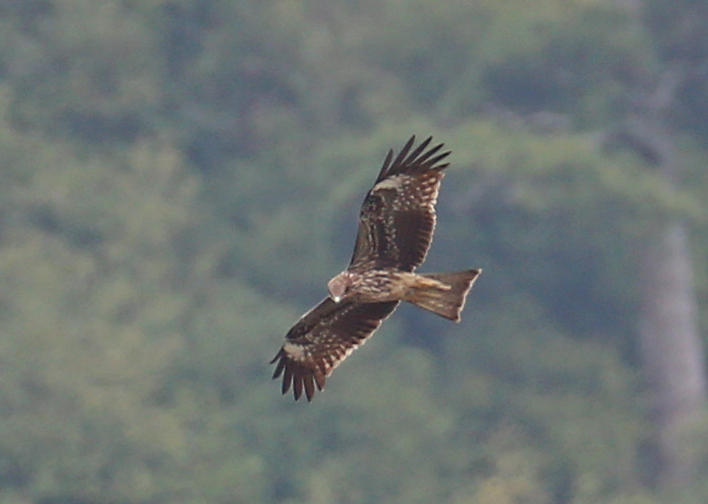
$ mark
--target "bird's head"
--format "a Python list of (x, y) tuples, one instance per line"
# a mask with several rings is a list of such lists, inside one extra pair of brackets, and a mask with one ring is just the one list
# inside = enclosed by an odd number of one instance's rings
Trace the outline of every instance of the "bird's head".
[(352, 283), (351, 276), (346, 270), (331, 279), (328, 283), (328, 288), (331, 298), (338, 304), (345, 296)]

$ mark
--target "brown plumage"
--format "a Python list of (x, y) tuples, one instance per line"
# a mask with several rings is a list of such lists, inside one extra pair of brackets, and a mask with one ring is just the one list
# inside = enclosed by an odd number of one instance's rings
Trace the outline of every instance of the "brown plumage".
[(411, 151), (415, 141), (414, 135), (395, 158), (393, 151), (389, 151), (373, 187), (367, 194), (362, 205), (354, 251), (348, 268), (330, 280), (328, 287), (330, 295), (303, 316), (287, 334), (285, 344), (270, 363), (277, 363), (273, 378), (283, 377), (282, 392), (286, 393), (292, 385), (296, 401), (304, 392), (309, 402), (312, 398), (316, 388), (322, 390), (329, 375), (352, 351), (362, 344), (395, 309), (400, 301), (404, 300), (449, 319), (459, 321), (467, 294), (482, 270), (474, 269), (455, 273), (419, 274), (413, 272), (424, 260), (431, 243), (436, 221), (435, 206), (444, 170), (450, 163), (441, 163), (451, 152), (440, 153), (443, 143), (428, 149), (432, 136)]

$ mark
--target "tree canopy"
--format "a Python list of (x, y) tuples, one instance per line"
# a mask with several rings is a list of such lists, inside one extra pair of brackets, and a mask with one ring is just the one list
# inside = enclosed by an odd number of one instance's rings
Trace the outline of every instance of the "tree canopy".
[[(29, 0), (0, 2), (0, 377), (0, 503), (357, 503), (606, 504), (703, 503), (708, 497), (706, 481), (678, 489), (655, 488), (650, 444), (651, 422), (636, 349), (639, 255), (659, 223), (679, 219), (690, 227), (701, 332), (708, 328), (708, 171), (706, 8), (701, 0), (627, 2), (538, 0), (443, 2), (424, 0), (150, 0)], [(484, 268), (458, 326), (403, 306), (344, 366), (310, 406), (281, 396), (267, 364), (298, 315), (325, 295), (327, 280), (342, 269), (351, 255), (359, 206), (389, 148), (399, 149), (410, 135), (433, 136), (453, 151), (439, 201), (438, 229), (424, 272)], [(671, 138), (680, 156), (680, 177), (668, 184), (639, 135), (626, 135), (639, 103), (673, 77), (680, 82), (669, 113)], [(708, 468), (708, 419), (685, 427), (685, 451)]]

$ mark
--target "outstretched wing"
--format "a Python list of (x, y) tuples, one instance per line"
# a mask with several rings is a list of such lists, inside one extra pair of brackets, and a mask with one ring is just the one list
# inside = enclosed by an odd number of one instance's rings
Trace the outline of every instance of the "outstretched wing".
[(423, 262), (431, 242), (436, 221), (435, 206), (444, 170), (450, 163), (440, 163), (450, 152), (437, 153), (445, 144), (439, 144), (427, 150), (432, 138), (427, 139), (411, 152), (415, 139), (413, 135), (394, 160), (392, 149), (388, 154), (372, 189), (367, 193), (361, 209), (359, 227), (350, 268), (365, 264), (369, 267), (393, 267), (405, 271), (412, 271)]
[(292, 384), (295, 400), (299, 399), (304, 389), (307, 398), (310, 402), (315, 392), (315, 384), (320, 391), (324, 388), (326, 379), (332, 372), (349, 354), (363, 343), (396, 308), (398, 301), (375, 303), (358, 303), (346, 301), (336, 303), (328, 296), (299, 320), (286, 336), (286, 342), (270, 363), (277, 363), (273, 379), (283, 375), (282, 392), (286, 393)]

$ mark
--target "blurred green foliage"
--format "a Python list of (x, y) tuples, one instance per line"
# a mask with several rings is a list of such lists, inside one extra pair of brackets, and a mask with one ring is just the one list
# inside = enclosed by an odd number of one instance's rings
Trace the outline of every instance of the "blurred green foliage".
[[(679, 56), (706, 64), (704, 16), (690, 18), (664, 1), (648, 1), (646, 23), (610, 0), (433, 2), (426, 0), (168, 0), (132, 1), (28, 0), (0, 2), (0, 476), (0, 503), (270, 503), (639, 504), (706, 502), (706, 484), (662, 494), (651, 487), (651, 468), (642, 471), (642, 446), (649, 430), (635, 347), (637, 253), (658, 221), (679, 217), (692, 225), (702, 326), (706, 327), (708, 233), (706, 227), (706, 80), (690, 73), (676, 103), (676, 135), (685, 179), (671, 188), (630, 149), (603, 150), (603, 134), (625, 118), (646, 80)], [(456, 326), (404, 307), (336, 373), (311, 406), (281, 397), (267, 365), (295, 318), (323, 296), (327, 279), (344, 267), (352, 248), (359, 204), (388, 148), (399, 148), (411, 133), (434, 136), (454, 151), (441, 197), (439, 227), (426, 271), (483, 267), (485, 272), (469, 299), (463, 322)], [(687, 444), (708, 467), (706, 420), (687, 430)], [(691, 12), (704, 12), (703, 2), (680, 1)]]

